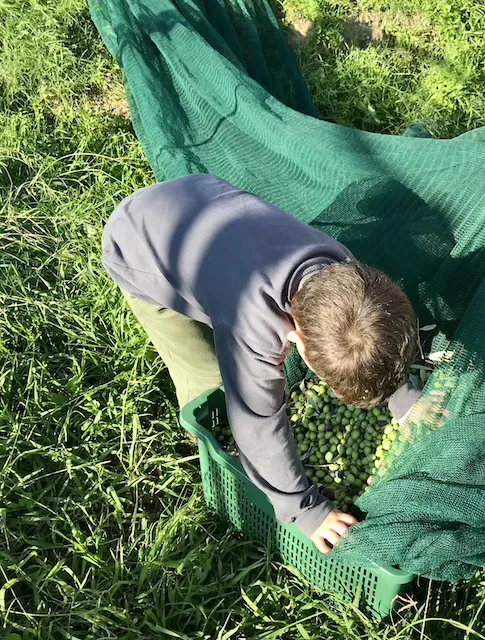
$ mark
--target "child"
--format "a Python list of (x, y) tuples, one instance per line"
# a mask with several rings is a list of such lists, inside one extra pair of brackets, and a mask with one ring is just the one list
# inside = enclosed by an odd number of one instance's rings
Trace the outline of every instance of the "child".
[(270, 498), (278, 518), (285, 523), (293, 522), (325, 553), (355, 521), (353, 516), (337, 511), (307, 476), (298, 457), (286, 413), (284, 362), (292, 341), (312, 371), (325, 380), (343, 402), (363, 408), (374, 406), (391, 397), (390, 406), (396, 418), (402, 418), (417, 398), (406, 378), (416, 350), (416, 318), (407, 296), (384, 273), (358, 263), (345, 246), (259, 198), (210, 175), (194, 175), (143, 188), (124, 200), (111, 215), (104, 232), (103, 265), (120, 288), (169, 369), (181, 406), (208, 389), (225, 385), (229, 422), (238, 446), (241, 461), (250, 479)]

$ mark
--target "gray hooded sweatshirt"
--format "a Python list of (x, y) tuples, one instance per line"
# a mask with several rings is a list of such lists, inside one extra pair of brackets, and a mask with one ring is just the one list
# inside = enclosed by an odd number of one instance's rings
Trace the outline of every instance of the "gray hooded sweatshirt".
[[(202, 174), (156, 184), (138, 191), (121, 202), (109, 219), (104, 232), (103, 265), (121, 289), (146, 302), (176, 311), (213, 328), (217, 355), (225, 389), (229, 422), (239, 450), (241, 461), (250, 479), (270, 498), (278, 518), (285, 523), (295, 523), (305, 535), (311, 536), (334, 506), (306, 475), (299, 458), (286, 414), (284, 361), (288, 351), (287, 334), (292, 329), (291, 300), (305, 279), (328, 265), (353, 260), (350, 251), (340, 243), (254, 195), (240, 190), (219, 178)], [(400, 388), (393, 411), (397, 418), (404, 414), (416, 399), (413, 392)]]

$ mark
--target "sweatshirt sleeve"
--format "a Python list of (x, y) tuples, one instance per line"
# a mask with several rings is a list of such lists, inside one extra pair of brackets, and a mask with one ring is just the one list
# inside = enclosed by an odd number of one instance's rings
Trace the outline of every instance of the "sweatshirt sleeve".
[(410, 381), (408, 382), (396, 390), (393, 395), (389, 398), (388, 403), (389, 409), (396, 420), (401, 424), (405, 421), (421, 394), (419, 390), (414, 388)]
[(242, 464), (251, 481), (267, 495), (273, 504), (277, 518), (284, 523), (295, 523), (306, 536), (311, 536), (334, 507), (332, 502), (320, 494), (317, 486), (306, 476), (299, 457), (286, 413), (285, 380), (281, 358), (278, 354), (261, 356), (259, 349), (249, 346), (243, 337), (233, 334), (226, 326), (214, 326), (216, 349), (225, 390), (229, 423), (238, 447)]

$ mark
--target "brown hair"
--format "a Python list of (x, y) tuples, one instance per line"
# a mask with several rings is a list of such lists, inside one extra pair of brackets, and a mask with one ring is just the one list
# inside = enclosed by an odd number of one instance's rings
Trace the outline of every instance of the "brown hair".
[(307, 362), (319, 377), (327, 382), (339, 398), (347, 404), (364, 408), (373, 407), (385, 400), (405, 381), (416, 352), (417, 334), (417, 321), (411, 303), (399, 286), (379, 270), (357, 263), (343, 263), (327, 267), (307, 280), (291, 301), (293, 316), (302, 332)]

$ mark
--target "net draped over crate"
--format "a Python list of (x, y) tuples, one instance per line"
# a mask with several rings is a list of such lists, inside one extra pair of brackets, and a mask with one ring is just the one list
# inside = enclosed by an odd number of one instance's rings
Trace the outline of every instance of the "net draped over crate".
[[(402, 285), (413, 303), (422, 324), (436, 324), (431, 350), (442, 358), (401, 436), (397, 439), (372, 488), (361, 497), (359, 505), (369, 516), (353, 528), (333, 552), (333, 558), (362, 566), (386, 563), (437, 579), (456, 580), (469, 577), (485, 564), (485, 144), (485, 129), (479, 129), (451, 140), (433, 140), (418, 126), (403, 136), (380, 135), (346, 128), (317, 119), (311, 98), (278, 23), (266, 0), (91, 0), (91, 15), (107, 46), (122, 68), (134, 127), (158, 181), (201, 172), (218, 176), (273, 203), (345, 243), (360, 260), (383, 270)], [(286, 363), (289, 384), (306, 374), (295, 356)]]

